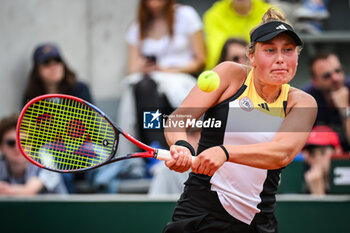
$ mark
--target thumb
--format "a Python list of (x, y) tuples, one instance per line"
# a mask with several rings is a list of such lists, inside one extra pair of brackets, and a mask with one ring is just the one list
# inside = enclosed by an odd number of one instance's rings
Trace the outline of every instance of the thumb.
[(178, 156), (178, 151), (176, 147), (176, 145), (175, 147), (174, 145), (170, 147), (170, 153), (172, 157), (176, 159)]
[(200, 159), (199, 161), (198, 157), (194, 157), (192, 161), (192, 165), (191, 166), (193, 171), (196, 172), (196, 171), (200, 164)]

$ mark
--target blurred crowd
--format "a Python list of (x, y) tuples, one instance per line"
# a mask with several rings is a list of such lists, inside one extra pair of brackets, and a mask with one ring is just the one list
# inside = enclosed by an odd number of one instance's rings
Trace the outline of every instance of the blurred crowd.
[[(183, 100), (196, 82), (196, 78), (202, 71), (211, 69), (221, 62), (235, 62), (249, 66), (249, 60), (246, 52), (251, 28), (258, 24), (268, 8), (275, 4), (289, 16), (297, 31), (308, 33), (322, 33), (324, 20), (331, 16), (327, 9), (328, 0), (285, 0), (275, 1), (253, 0), (217, 0), (201, 17), (192, 6), (177, 4), (175, 0), (140, 0), (135, 21), (130, 26), (125, 36), (128, 47), (127, 75), (120, 84), (123, 90), (120, 96), (120, 102), (116, 121), (120, 127), (143, 142), (157, 148), (169, 149), (162, 131), (152, 131), (143, 129), (143, 112), (147, 109), (161, 109), (163, 114), (170, 114)], [(147, 192), (151, 195), (176, 194), (181, 193), (188, 173), (175, 173), (166, 168), (163, 163), (152, 159), (135, 159), (118, 162), (88, 172), (64, 175), (41, 169), (29, 163), (19, 150), (16, 140), (16, 127), (18, 115), (13, 113), (0, 121), (0, 195), (33, 195), (41, 193), (65, 194), (70, 193), (116, 193), (125, 192), (125, 183), (129, 183), (129, 192)], [(310, 76), (305, 78), (310, 82), (302, 89), (315, 98), (318, 104), (318, 113), (316, 123), (308, 141), (300, 155), (305, 165), (304, 177), (305, 193), (324, 195), (329, 191), (330, 164), (333, 158), (347, 157), (350, 149), (350, 108), (349, 97), (350, 81), (344, 72), (341, 60), (333, 51), (318, 51), (309, 61)], [(58, 44), (51, 42), (43, 42), (33, 49), (32, 64), (22, 102), (22, 107), (30, 100), (42, 94), (57, 93), (72, 95), (94, 103), (89, 86), (81, 81), (68, 65)], [(117, 153), (125, 154), (138, 149), (122, 140)], [(197, 149), (199, 132), (192, 136), (191, 144)], [(289, 13), (291, 4), (296, 10), (294, 14)]]

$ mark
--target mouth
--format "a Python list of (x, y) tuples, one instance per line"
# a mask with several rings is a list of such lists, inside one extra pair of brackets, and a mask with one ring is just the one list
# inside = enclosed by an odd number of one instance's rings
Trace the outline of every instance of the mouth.
[(271, 70), (271, 73), (276, 74), (284, 74), (288, 73), (288, 70), (286, 69), (275, 69)]

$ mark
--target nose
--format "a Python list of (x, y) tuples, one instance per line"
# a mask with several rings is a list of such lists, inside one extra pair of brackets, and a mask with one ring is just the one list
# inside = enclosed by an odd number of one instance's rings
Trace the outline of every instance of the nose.
[(277, 56), (276, 59), (277, 63), (283, 63), (284, 62), (284, 58), (282, 52), (278, 52), (276, 56)]
[(341, 79), (341, 74), (335, 73), (337, 72), (332, 72), (331, 75), (331, 79), (334, 81), (340, 81)]

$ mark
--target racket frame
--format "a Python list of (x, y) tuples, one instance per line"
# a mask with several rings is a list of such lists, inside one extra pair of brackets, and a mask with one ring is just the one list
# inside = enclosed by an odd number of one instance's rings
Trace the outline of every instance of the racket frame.
[[(158, 149), (153, 148), (139, 141), (127, 133), (116, 125), (104, 112), (94, 105), (84, 100), (74, 96), (62, 94), (46, 94), (34, 98), (27, 103), (23, 108), (18, 119), (16, 130), (16, 136), (17, 144), (22, 154), (32, 163), (37, 166), (51, 171), (63, 173), (76, 173), (83, 172), (97, 168), (110, 163), (122, 160), (134, 158), (154, 158), (163, 160), (167, 160), (171, 159), (170, 152), (166, 150)], [(49, 168), (36, 161), (26, 154), (21, 144), (20, 135), (20, 129), (23, 118), (28, 108), (34, 103), (49, 98), (60, 98), (71, 99), (79, 102), (91, 108), (99, 114), (111, 124), (114, 130), (115, 134), (114, 143), (112, 151), (107, 159), (103, 162), (94, 166), (73, 170), (58, 170)], [(128, 140), (134, 144), (138, 147), (144, 150), (144, 152), (137, 152), (116, 157), (115, 157), (118, 147), (120, 133)]]

